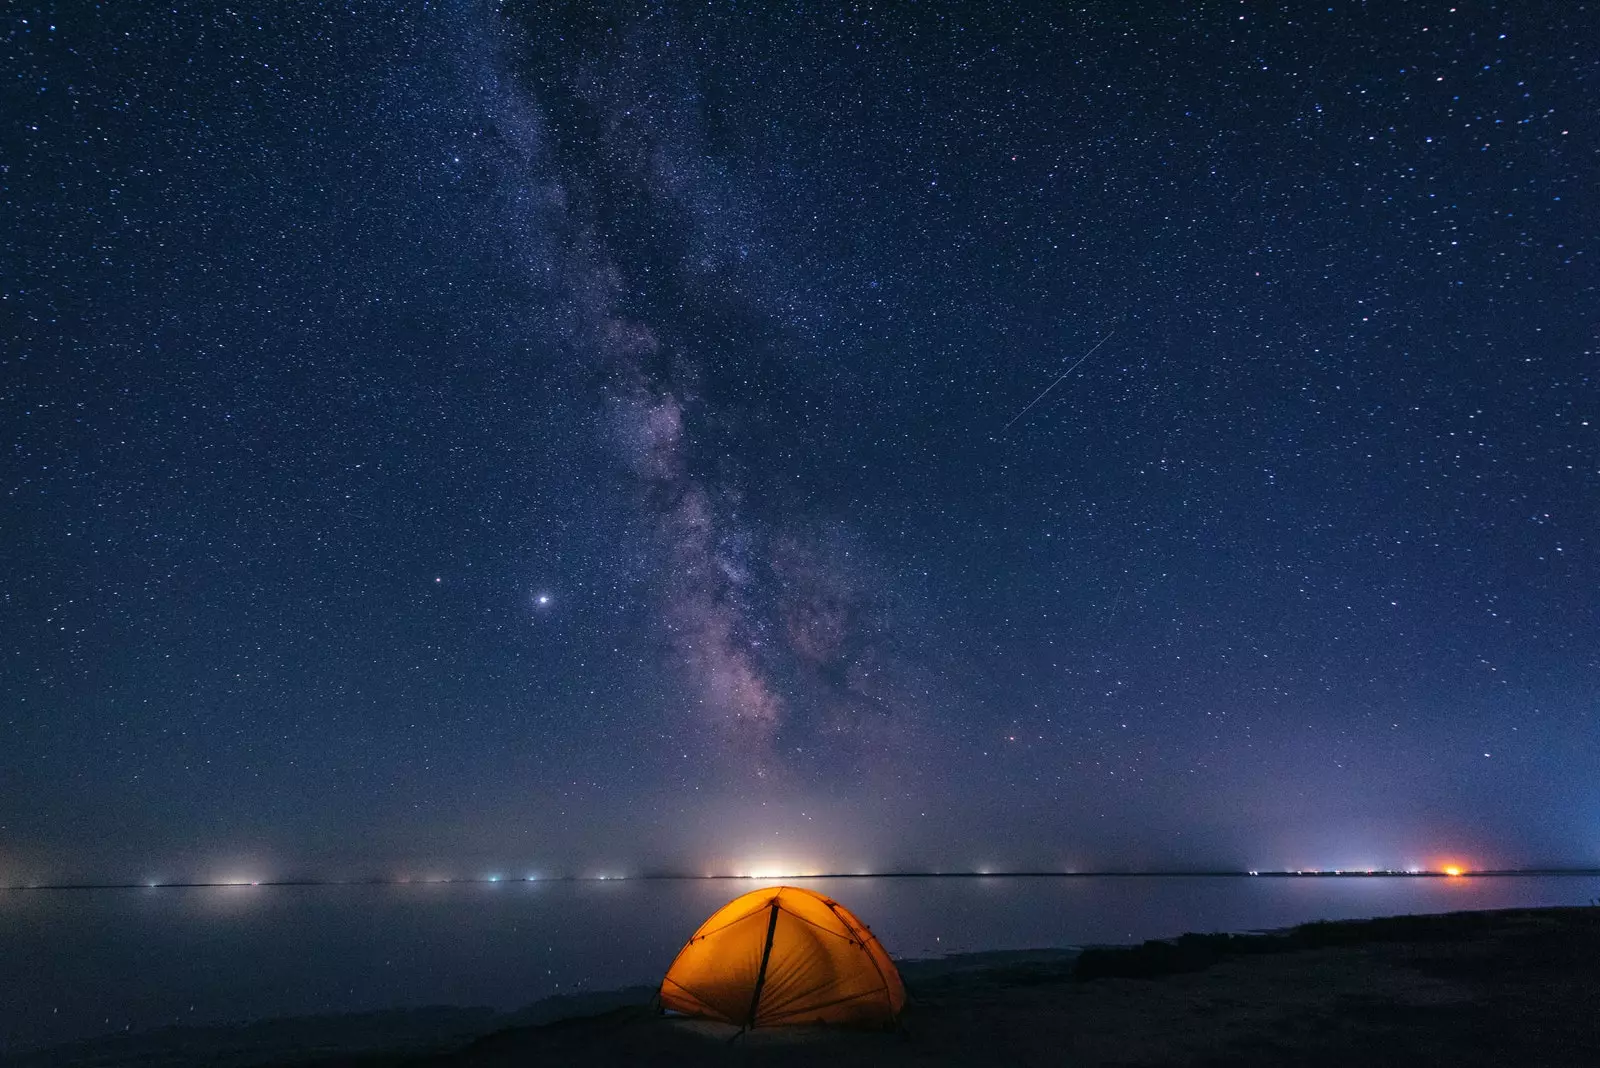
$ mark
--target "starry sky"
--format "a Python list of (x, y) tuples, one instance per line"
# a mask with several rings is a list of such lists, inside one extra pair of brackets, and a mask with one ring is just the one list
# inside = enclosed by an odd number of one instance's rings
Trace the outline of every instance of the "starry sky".
[(7, 234), (0, 280), (0, 880), (678, 871), (1341, 866), (1600, 864), (1600, 207), (1600, 8), (1585, 2), (792, 4), (306, 3), (276, 5), (17, 4), (3, 15), (0, 199)]

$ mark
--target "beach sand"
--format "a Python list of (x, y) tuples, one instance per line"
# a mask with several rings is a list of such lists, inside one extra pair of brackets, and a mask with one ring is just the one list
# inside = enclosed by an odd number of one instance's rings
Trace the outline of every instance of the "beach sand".
[[(898, 1031), (866, 1033), (803, 1027), (738, 1033), (733, 1027), (660, 1016), (643, 1004), (499, 1032), (434, 1052), (272, 1056), (255, 1061), (236, 1045), (227, 1063), (476, 1068), (480, 1066), (753, 1065), (899, 1066), (904, 1065), (1305, 1065), (1600, 1066), (1600, 907), (1470, 913), (1319, 924), (1253, 937), (1201, 936), (1129, 949), (980, 954), (902, 966), (912, 999)], [(148, 1065), (186, 1063), (157, 1056), (136, 1061), (92, 1059), (83, 1063)]]

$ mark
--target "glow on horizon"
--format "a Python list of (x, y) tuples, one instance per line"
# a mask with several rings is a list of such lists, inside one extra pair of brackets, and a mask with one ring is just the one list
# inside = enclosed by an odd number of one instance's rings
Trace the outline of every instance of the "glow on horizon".
[(762, 860), (751, 863), (736, 873), (736, 877), (753, 880), (770, 881), (808, 877), (801, 867), (785, 860)]

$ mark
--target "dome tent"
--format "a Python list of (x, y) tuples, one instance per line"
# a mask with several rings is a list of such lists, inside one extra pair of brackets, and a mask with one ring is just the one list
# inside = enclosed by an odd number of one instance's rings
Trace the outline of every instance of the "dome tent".
[(678, 953), (661, 984), (659, 996), (662, 1009), (748, 1027), (814, 1023), (893, 1024), (905, 1002), (905, 992), (895, 966), (871, 931), (841, 904), (811, 890), (783, 885), (755, 890), (730, 901), (707, 919)]

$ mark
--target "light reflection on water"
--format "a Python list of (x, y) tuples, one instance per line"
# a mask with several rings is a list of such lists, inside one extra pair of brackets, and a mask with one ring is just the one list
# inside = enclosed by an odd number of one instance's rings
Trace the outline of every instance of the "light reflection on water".
[[(722, 902), (762, 884), (758, 880), (507, 882), (323, 886), (248, 886), (0, 893), (0, 1053), (23, 1046), (151, 1026), (443, 1004), (513, 1009), (553, 994), (656, 982), (687, 935)], [(1600, 894), (1600, 880), (1592, 877), (1332, 878), (1102, 877), (994, 878), (785, 879), (838, 898), (866, 921), (895, 956), (909, 959), (958, 952), (1135, 941), (1193, 930), (1253, 930), (1314, 920), (1468, 909), (1587, 903)]]

